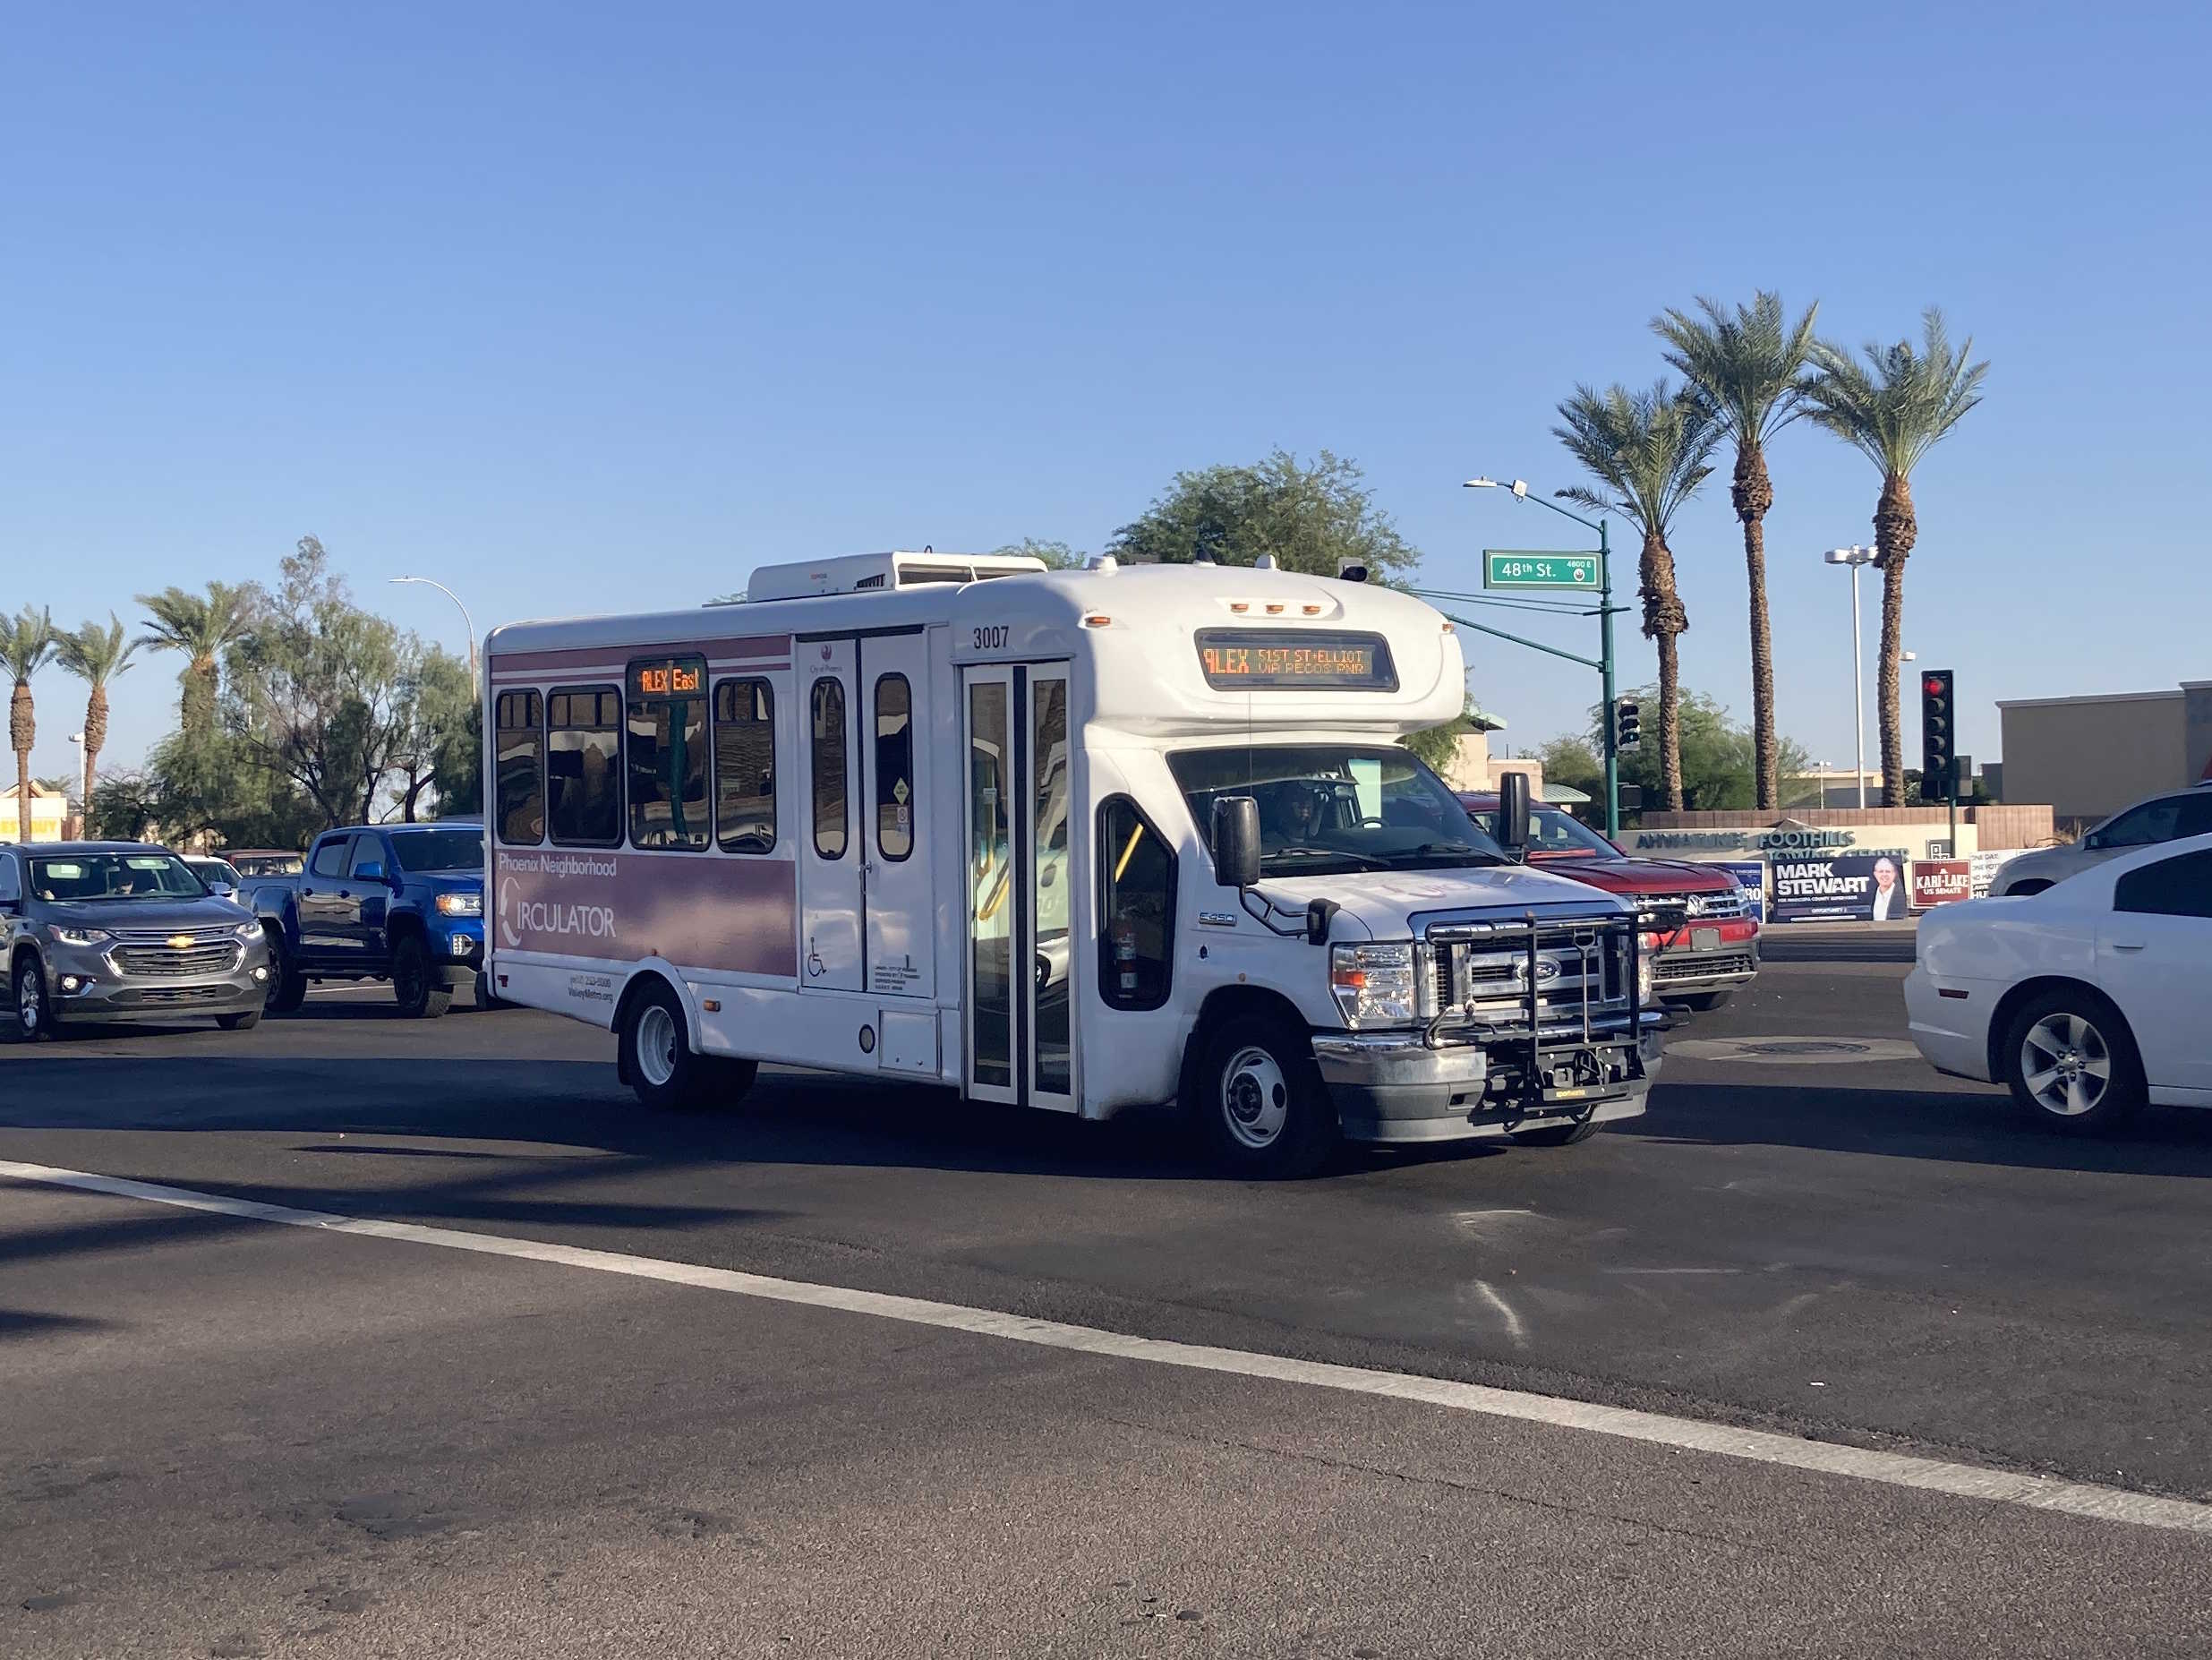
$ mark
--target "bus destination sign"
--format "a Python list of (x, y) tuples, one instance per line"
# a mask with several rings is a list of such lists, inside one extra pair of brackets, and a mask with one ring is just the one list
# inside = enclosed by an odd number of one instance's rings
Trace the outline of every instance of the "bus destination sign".
[(705, 675), (704, 659), (660, 660), (632, 665), (630, 692), (633, 697), (681, 697), (696, 695), (702, 690)]
[(1200, 630), (1197, 642), (1201, 666), (1208, 685), (1217, 689), (1325, 689), (1394, 691), (1397, 684), (1387, 643), (1380, 636), (1285, 629), (1217, 630)]

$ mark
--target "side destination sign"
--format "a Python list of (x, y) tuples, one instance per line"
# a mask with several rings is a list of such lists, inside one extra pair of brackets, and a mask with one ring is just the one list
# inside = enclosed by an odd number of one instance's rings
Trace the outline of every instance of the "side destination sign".
[(1487, 589), (1516, 588), (1542, 588), (1598, 590), (1601, 585), (1600, 553), (1486, 549), (1484, 552), (1483, 586)]

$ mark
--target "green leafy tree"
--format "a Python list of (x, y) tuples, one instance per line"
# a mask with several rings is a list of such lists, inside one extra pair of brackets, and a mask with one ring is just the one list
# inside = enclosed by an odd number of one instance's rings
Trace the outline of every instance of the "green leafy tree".
[(31, 838), (31, 799), (30, 755), (36, 741), (35, 705), (30, 681), (52, 659), (56, 646), (49, 613), (26, 606), (13, 620), (0, 618), (0, 665), (13, 679), (9, 728), (10, 742), (17, 762), (17, 841), (27, 843)]
[(120, 620), (112, 611), (107, 626), (89, 620), (73, 632), (56, 636), (56, 654), (61, 665), (70, 673), (86, 681), (89, 690), (83, 730), (83, 775), (80, 801), (89, 803), (93, 800), (98, 757), (106, 746), (109, 715), (108, 682), (128, 670), (141, 642), (130, 640)]
[(155, 837), (161, 822), (157, 783), (149, 773), (141, 769), (115, 771), (98, 780), (86, 811), (86, 834), (89, 837), (140, 842)]
[[(1679, 725), (1682, 810), (1741, 810), (1755, 808), (1757, 766), (1755, 737), (1750, 728), (1733, 722), (1726, 706), (1709, 696), (1686, 690), (1681, 695)], [(1647, 743), (1619, 757), (1622, 782), (1640, 785), (1649, 800), (1663, 787), (1664, 759)], [(1587, 739), (1555, 739), (1554, 744), (1577, 745), (1596, 769), (1595, 752), (1603, 740), (1605, 712), (1601, 706), (1592, 707)], [(1785, 738), (1777, 743), (1779, 765), (1785, 777), (1806, 771), (1811, 764), (1803, 748)], [(1656, 700), (1657, 688), (1644, 688), (1624, 694), (1640, 701)]]
[(1822, 342), (1814, 350), (1819, 372), (1805, 394), (1812, 420), (1866, 454), (1883, 475), (1873, 521), (1884, 589), (1877, 696), (1885, 806), (1906, 804), (1903, 743), (1899, 693), (1904, 567), (1918, 534), (1909, 480), (1919, 461), (1978, 404), (1988, 364), (1970, 362), (1971, 337), (1952, 351), (1939, 309), (1925, 312), (1923, 346), (1904, 339), (1888, 347), (1867, 343), (1863, 365), (1840, 348)]
[(1379, 577), (1409, 569), (1420, 556), (1398, 533), (1390, 517), (1376, 506), (1357, 464), (1323, 449), (1311, 466), (1280, 448), (1252, 466), (1217, 466), (1180, 474), (1140, 518), (1117, 529), (1107, 550), (1124, 561), (1171, 563), (1206, 559), (1220, 564), (1251, 565), (1263, 554), (1272, 555), (1282, 569), (1333, 577), (1346, 564), (1364, 565)]
[(1556, 493), (1587, 509), (1624, 518), (1642, 534), (1639, 583), (1644, 633), (1656, 643), (1659, 664), (1656, 734), (1661, 766), (1661, 797), (1670, 809), (1682, 806), (1684, 786), (1680, 749), (1678, 637), (1688, 628), (1668, 538), (1673, 519), (1711, 475), (1710, 458), (1722, 433), (1712, 411), (1689, 390), (1673, 391), (1663, 379), (1645, 391), (1633, 392), (1617, 384), (1601, 392), (1582, 385), (1558, 409), (1564, 423), (1553, 433), (1601, 488), (1574, 487)]
[(157, 649), (178, 651), (188, 661), (180, 676), (180, 716), (183, 728), (204, 732), (214, 725), (220, 684), (220, 665), (226, 652), (244, 637), (252, 626), (256, 592), (252, 586), (210, 582), (204, 595), (172, 586), (158, 594), (136, 596), (149, 613), (140, 644)]
[(1542, 763), (1547, 784), (1557, 783), (1582, 791), (1601, 804), (1604, 799), (1603, 763), (1596, 744), (1574, 734), (1561, 734), (1548, 740), (1536, 753)]
[(1772, 809), (1780, 800), (1771, 625), (1766, 586), (1763, 522), (1774, 500), (1764, 449), (1774, 434), (1802, 413), (1806, 372), (1815, 344), (1815, 304), (1793, 322), (1787, 320), (1779, 294), (1760, 290), (1751, 306), (1737, 305), (1732, 315), (1710, 297), (1696, 300), (1702, 317), (1670, 308), (1652, 325), (1668, 347), (1666, 361), (1683, 376), (1737, 448), (1730, 501), (1743, 530), (1748, 586), (1753, 692), (1753, 729), (1756, 756), (1756, 807)]
[(481, 722), (474, 682), (464, 662), (437, 646), (407, 651), (397, 708), (398, 728), (393, 752), (401, 817), (414, 823), (426, 791), (441, 815), (481, 811), (480, 752)]
[(474, 815), (483, 811), (482, 709), (472, 698), (459, 724), (444, 728), (433, 757), (431, 781), (439, 814), (442, 817)]
[(995, 554), (1004, 556), (1024, 556), (1040, 559), (1049, 569), (1079, 569), (1084, 563), (1085, 556), (1074, 550), (1064, 541), (1024, 537), (1020, 542), (1008, 543), (993, 550)]
[(97, 783), (90, 817), (97, 834), (127, 839), (158, 838), (184, 842), (205, 836), (226, 847), (299, 848), (328, 822), (315, 804), (286, 779), (260, 765), (257, 755), (243, 739), (219, 728), (205, 732), (179, 730), (155, 745), (142, 768)]
[(233, 655), (234, 688), (226, 723), (258, 766), (296, 786), (315, 806), (325, 827), (372, 819), (380, 793), (397, 766), (406, 733), (410, 642), (392, 622), (356, 606), (318, 539), (308, 535), (282, 563), (280, 583)]

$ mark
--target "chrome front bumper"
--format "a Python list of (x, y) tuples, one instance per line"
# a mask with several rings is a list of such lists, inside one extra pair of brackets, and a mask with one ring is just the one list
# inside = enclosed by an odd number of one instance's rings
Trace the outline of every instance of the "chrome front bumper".
[(1422, 1031), (1318, 1033), (1311, 1042), (1319, 1069), (1337, 1109), (1343, 1133), (1352, 1140), (1386, 1142), (1416, 1142), (1470, 1139), (1585, 1120), (1605, 1121), (1639, 1116), (1660, 1065), (1661, 1015), (1646, 1011), (1633, 1041), (1625, 1031), (1581, 1041), (1546, 1032), (1542, 1049), (1542, 1060), (1567, 1071), (1577, 1056), (1592, 1055), (1601, 1073), (1617, 1067), (1624, 1074), (1580, 1082), (1527, 1076), (1529, 1043), (1525, 1034), (1472, 1042), (1431, 1045)]
[(55, 1021), (64, 1023), (161, 1023), (185, 1018), (240, 1014), (262, 1009), (268, 994), (269, 952), (264, 937), (240, 940), (226, 966), (186, 973), (134, 973), (120, 957), (117, 946), (74, 946), (49, 944), (43, 957), (47, 1007)]

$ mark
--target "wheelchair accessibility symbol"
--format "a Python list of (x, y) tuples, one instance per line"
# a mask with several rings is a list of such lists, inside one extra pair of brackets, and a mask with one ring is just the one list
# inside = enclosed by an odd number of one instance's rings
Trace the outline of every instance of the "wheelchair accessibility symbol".
[(809, 937), (809, 953), (807, 962), (807, 969), (809, 978), (820, 978), (825, 971), (824, 963), (816, 949), (814, 937)]

